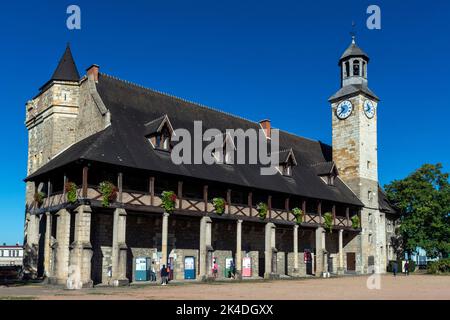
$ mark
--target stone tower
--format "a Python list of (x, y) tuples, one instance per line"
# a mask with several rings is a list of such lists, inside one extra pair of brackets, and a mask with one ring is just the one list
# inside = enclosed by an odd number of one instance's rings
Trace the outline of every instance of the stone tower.
[(341, 178), (352, 190), (364, 204), (361, 214), (361, 225), (362, 231), (360, 236), (361, 250), (359, 257), (360, 271), (364, 273), (373, 271), (384, 272), (386, 263), (385, 254), (386, 247), (385, 226), (385, 215), (379, 211), (378, 194), (377, 132), (377, 107), (379, 99), (368, 87), (368, 68), (369, 59), (368, 55), (356, 45), (354, 36), (352, 42), (338, 62), (341, 69), (341, 88), (330, 99), (332, 114), (332, 136), (333, 160), (336, 164)]
[[(27, 175), (31, 174), (48, 162), (50, 159), (75, 142), (75, 133), (77, 120), (79, 101), (79, 93), (80, 89), (79, 84), (80, 77), (71, 52), (69, 45), (67, 45), (66, 49), (50, 80), (45, 83), (40, 89), (38, 95), (26, 103), (26, 124), (28, 131), (28, 158)], [(27, 186), (27, 204), (34, 193), (31, 186)]]
[[(26, 119), (25, 123), (28, 130), (28, 153), (27, 176), (33, 173), (48, 162), (52, 158), (75, 142), (75, 135), (79, 105), (80, 77), (68, 44), (51, 78), (39, 89), (39, 93), (26, 104)], [(48, 194), (48, 184), (44, 183), (37, 185), (27, 181), (26, 190), (26, 207), (24, 249), (24, 272), (31, 277), (35, 277), (38, 272), (37, 260), (41, 221), (39, 216), (31, 213), (30, 207), (33, 203), (34, 195), (37, 191)]]

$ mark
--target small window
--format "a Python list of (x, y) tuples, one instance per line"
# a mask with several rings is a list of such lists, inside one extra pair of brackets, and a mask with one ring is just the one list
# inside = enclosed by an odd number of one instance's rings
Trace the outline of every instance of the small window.
[(355, 76), (359, 76), (360, 74), (360, 61), (358, 60), (354, 60), (353, 65), (353, 75)]
[(367, 169), (370, 169), (370, 166), (371, 162), (369, 161), (367, 161)]
[(292, 176), (292, 164), (288, 163), (282, 166), (282, 174), (285, 176)]
[(328, 180), (328, 185), (330, 186), (334, 186), (334, 184), (335, 176), (332, 174), (331, 173), (328, 177), (327, 182)]
[(371, 201), (372, 199), (372, 191), (368, 191), (368, 200)]

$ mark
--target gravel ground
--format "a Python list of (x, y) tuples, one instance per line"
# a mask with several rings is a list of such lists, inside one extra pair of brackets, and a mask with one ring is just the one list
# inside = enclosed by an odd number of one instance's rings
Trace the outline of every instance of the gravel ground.
[(76, 291), (71, 291), (60, 288), (36, 284), (5, 286), (0, 286), (0, 299), (81, 300), (156, 300), (163, 299), (184, 300), (188, 299), (197, 300), (207, 299), (222, 300), (244, 299), (257, 300), (267, 300), (284, 299), (288, 300), (333, 299), (353, 300), (358, 299), (368, 300), (393, 299), (409, 300), (414, 299), (437, 300), (450, 300), (450, 276), (415, 275), (407, 276), (401, 275), (394, 278), (392, 275), (381, 275), (379, 279), (380, 289), (368, 289), (367, 284), (369, 277), (365, 276), (344, 277), (324, 279), (304, 279), (290, 280), (230, 282), (202, 283), (171, 283), (167, 286), (151, 285), (139, 285), (119, 288), (101, 287)]

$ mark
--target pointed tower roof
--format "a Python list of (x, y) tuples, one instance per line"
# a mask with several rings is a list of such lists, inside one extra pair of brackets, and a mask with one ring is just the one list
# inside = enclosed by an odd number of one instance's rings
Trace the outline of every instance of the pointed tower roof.
[(65, 51), (60, 60), (52, 76), (43, 86), (39, 88), (39, 91), (43, 91), (46, 86), (53, 81), (68, 81), (79, 82), (80, 76), (73, 58), (70, 47), (69, 42), (66, 47)]
[(345, 51), (341, 57), (339, 61), (339, 65), (344, 59), (351, 57), (362, 57), (366, 58), (367, 61), (369, 61), (369, 58), (367, 54), (360, 48), (356, 45), (355, 36), (352, 37), (352, 42), (348, 48)]
[(73, 58), (69, 44), (67, 44), (65, 51), (59, 62), (59, 63), (52, 76), (50, 80), (69, 81), (79, 81), (80, 76)]

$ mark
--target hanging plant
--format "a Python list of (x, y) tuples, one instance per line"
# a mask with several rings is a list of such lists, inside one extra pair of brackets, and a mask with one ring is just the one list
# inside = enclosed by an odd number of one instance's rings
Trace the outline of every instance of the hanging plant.
[(109, 203), (116, 201), (117, 197), (118, 188), (112, 183), (108, 181), (102, 181), (99, 186), (99, 190), (102, 195), (102, 205), (103, 207), (107, 207), (111, 204)]
[(268, 207), (266, 203), (260, 202), (257, 206), (257, 207), (258, 214), (261, 220), (265, 219), (267, 215)]
[(37, 206), (41, 206), (43, 203), (46, 196), (46, 194), (42, 192), (36, 192), (34, 195), (34, 201), (39, 205)]
[(66, 182), (65, 186), (65, 190), (67, 197), (67, 201), (71, 203), (75, 203), (77, 200), (77, 193), (76, 184), (72, 182)]
[(333, 217), (331, 213), (330, 212), (326, 212), (328, 213), (325, 213), (323, 217), (324, 217), (324, 224), (325, 228), (329, 229), (330, 233), (332, 232), (333, 222)]
[(171, 213), (174, 211), (176, 204), (176, 200), (177, 198), (174, 192), (172, 191), (163, 191), (162, 194), (162, 204), (165, 212), (167, 213)]
[(292, 209), (292, 212), (296, 220), (297, 225), (298, 224), (301, 224), (303, 221), (304, 213), (301, 209), (296, 207)]
[(353, 215), (351, 219), (352, 223), (352, 228), (356, 229), (360, 228), (360, 220), (358, 215)]
[(218, 215), (222, 215), (225, 211), (225, 201), (224, 199), (219, 197), (220, 198), (213, 198), (213, 203), (215, 210), (215, 211)]

